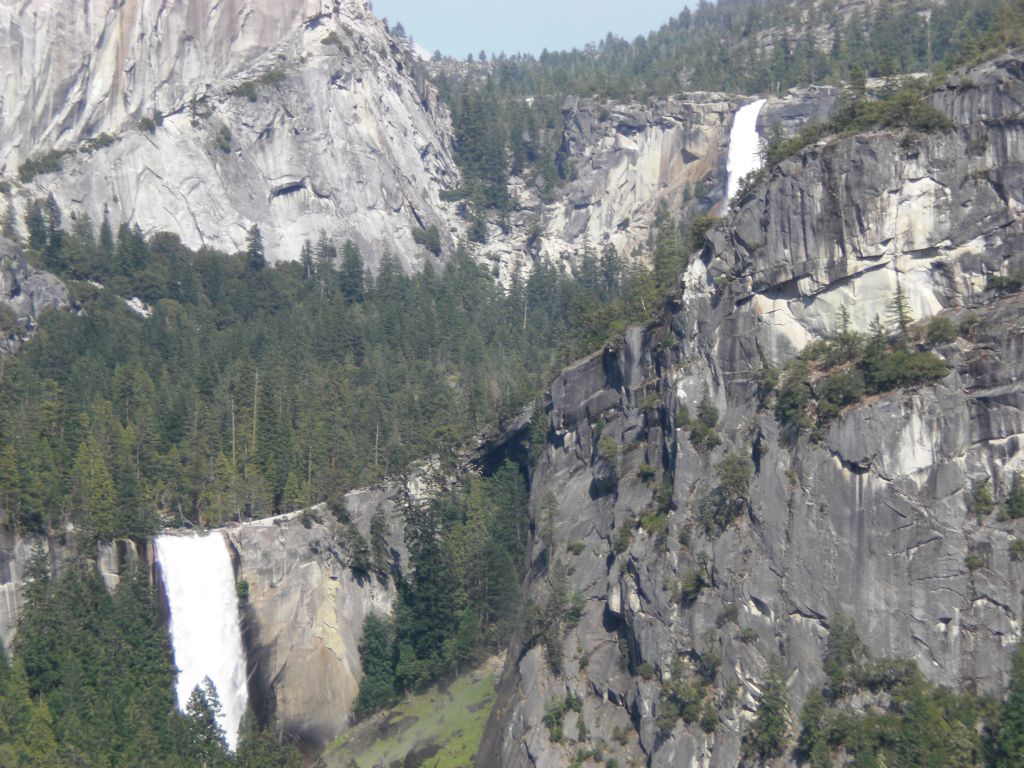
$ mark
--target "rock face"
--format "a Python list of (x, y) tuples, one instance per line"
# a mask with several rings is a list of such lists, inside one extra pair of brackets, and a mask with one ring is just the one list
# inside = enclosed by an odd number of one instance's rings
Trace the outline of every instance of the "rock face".
[(137, 222), (145, 232), (172, 231), (191, 247), (242, 248), (250, 225), (260, 224), (269, 260), (297, 259), (303, 243), (323, 231), (337, 242), (350, 238), (361, 245), (371, 266), (388, 250), (414, 270), (433, 257), (413, 242), (412, 229), (438, 225), (444, 247), (452, 246), (438, 191), (456, 181), (449, 123), (432, 90), (415, 71), (409, 46), (391, 37), (363, 0), (303, 0), (167, 4), (154, 0), (126, 3), (107, 0), (69, 9), (57, 2), (0, 5), (0, 60), (5, 61), (4, 109), (0, 111), (0, 162), (8, 176), (50, 148), (65, 152), (61, 172), (40, 174), (21, 196), (53, 193), (65, 212), (82, 211), (98, 222), (107, 208), (113, 222)]
[(19, 536), (6, 529), (0, 529), (0, 637), (5, 653), (10, 654), (22, 602), (22, 592), (26, 569), (37, 547), (46, 547), (47, 542), (42, 538), (27, 538)]
[(370, 542), (370, 518), (379, 510), (388, 522), (387, 542), (395, 572), (402, 567), (404, 547), (392, 489), (390, 493), (380, 490), (352, 491), (345, 500), (352, 527), (342, 526), (322, 506), (306, 517), (301, 512), (233, 527), (226, 532), (237, 555), (237, 578), (248, 585), (249, 593), (244, 610), (246, 647), (249, 657), (251, 694), (262, 717), (273, 716), (279, 730), (299, 739), (307, 747), (320, 750), (346, 729), (359, 688), (361, 665), (358, 648), (364, 619), (370, 613), (389, 614), (395, 597), (394, 580), (377, 575), (354, 572), (350, 566), (352, 528)]
[[(60, 279), (53, 275), (30, 266), (24, 261), (20, 247), (14, 242), (0, 236), (0, 302), (11, 310), (17, 323), (27, 332), (34, 329), (38, 317), (46, 310), (61, 309), (68, 307), (68, 290)], [(0, 349), (17, 350), (18, 340), (16, 335), (9, 338), (0, 338)]]
[[(581, 714), (567, 713), (563, 731), (574, 735), (580, 717), (591, 734), (603, 734), (618, 764), (732, 767), (739, 763), (740, 740), (769, 660), (781, 659), (793, 713), (824, 679), (821, 660), (829, 628), (840, 614), (852, 617), (871, 655), (913, 658), (930, 680), (980, 691), (1000, 691), (1008, 679), (1011, 646), (1021, 639), (1023, 566), (1008, 554), (1021, 523), (978, 520), (967, 511), (973, 486), (988, 479), (1001, 499), (1024, 459), (1024, 314), (1018, 297), (986, 290), (993, 276), (1024, 269), (1024, 78), (1019, 54), (955, 77), (930, 99), (954, 121), (955, 131), (925, 135), (886, 131), (811, 146), (776, 169), (711, 236), (684, 276), (683, 294), (662, 325), (628, 330), (622, 343), (565, 369), (548, 393), (549, 443), (532, 477), (531, 508), (535, 518), (547, 493), (557, 498), (553, 551), (534, 538), (526, 592), (542, 605), (550, 588), (545, 562), (562, 561), (584, 601), (580, 622), (564, 636), (562, 671), (554, 673), (540, 648), (520, 638), (511, 651), (478, 765), (511, 768), (570, 765), (576, 745), (551, 742), (544, 720), (546, 703), (571, 691), (583, 701)], [(863, 331), (876, 314), (885, 319), (898, 280), (918, 320), (941, 313), (958, 322), (972, 312), (979, 322), (973, 335), (936, 348), (951, 369), (937, 384), (875, 397), (842, 412), (818, 440), (783, 441), (772, 411), (759, 406), (758, 381), (763, 359), (780, 367), (811, 341), (835, 330), (837, 309), (847, 306), (854, 327)], [(717, 658), (721, 661), (712, 686), (717, 716), (712, 734), (678, 720), (669, 730), (658, 727), (660, 686), (680, 663), (691, 672)], [(746, 512), (720, 534), (707, 533), (696, 514), (718, 484), (716, 466), (731, 451), (750, 459), (753, 473)], [(721, 446), (709, 452), (696, 449), (676, 415), (685, 404), (691, 413), (706, 391), (719, 410)], [(665, 531), (652, 533), (637, 522), (655, 509), (662, 484), (672, 493)], [(709, 584), (686, 601), (683, 580), (696, 572)], [(608, 486), (609, 439), (615, 443), (615, 478)]]
[[(610, 243), (625, 260), (633, 262), (646, 247), (658, 207), (664, 202), (677, 219), (689, 220), (710, 209), (720, 211), (724, 201), (729, 133), (736, 110), (750, 99), (718, 93), (694, 93), (644, 104), (609, 104), (574, 98), (565, 106), (561, 156), (574, 175), (554, 203), (543, 205), (523, 182), (516, 186), (523, 209), (513, 216), (513, 230), (507, 235), (496, 234), (492, 242), (481, 248), (481, 257), (494, 263), (501, 279), (507, 282), (516, 268), (528, 270), (534, 258), (577, 266), (585, 249), (596, 251)], [(762, 136), (777, 125), (784, 135), (793, 135), (808, 122), (824, 120), (832, 111), (836, 94), (832, 88), (806, 88), (768, 99), (757, 127)]]
[[(337, 244), (349, 238), (360, 245), (371, 268), (389, 251), (411, 272), (437, 258), (413, 242), (415, 229), (437, 226), (444, 256), (465, 233), (466, 223), (440, 193), (458, 186), (451, 125), (408, 41), (392, 37), (364, 0), (233, 0), (212, 4), (193, 0), (169, 5), (153, 0), (125, 3), (106, 0), (69, 9), (51, 0), (30, 4), (0, 3), (0, 60), (4, 65), (0, 109), (0, 171), (15, 187), (11, 202), (21, 214), (28, 199), (53, 193), (65, 214), (84, 213), (97, 223), (107, 211), (113, 223), (138, 223), (147, 234), (163, 230), (178, 234), (188, 247), (244, 248), (249, 227), (259, 224), (270, 261), (298, 259), (305, 240), (316, 241), (322, 231)], [(642, 104), (604, 104), (574, 99), (566, 105), (560, 157), (575, 176), (555, 203), (543, 204), (530, 180), (517, 180), (513, 190), (520, 203), (505, 234), (493, 226), (493, 239), (477, 253), (506, 284), (516, 269), (528, 271), (538, 256), (575, 266), (586, 249), (612, 244), (630, 260), (646, 242), (660, 201), (691, 218), (723, 199), (728, 131), (740, 101), (723, 94), (699, 93)], [(762, 116), (762, 132), (777, 123), (786, 131), (829, 113), (835, 93), (813, 87), (771, 99)], [(14, 182), (25, 162), (46, 159), (29, 183)]]
[[(35, 535), (21, 535), (5, 527), (0, 527), (0, 640), (6, 653), (10, 655), (23, 602), (22, 594), (32, 559), (37, 553), (44, 554), (48, 560), (51, 574), (60, 574), (71, 552), (64, 538)], [(118, 541), (98, 544), (95, 558), (99, 574), (108, 590), (116, 589), (124, 570), (130, 562), (144, 561), (148, 556), (146, 547), (129, 541)]]
[(735, 103), (725, 94), (698, 94), (642, 105), (605, 105), (587, 100), (567, 103), (561, 153), (576, 175), (555, 203), (545, 209), (544, 234), (540, 242), (539, 254), (556, 260), (566, 258), (587, 245), (597, 249), (606, 241), (614, 245), (619, 253), (627, 255), (646, 242), (658, 203), (664, 200), (674, 212), (683, 210), (692, 202), (695, 209), (701, 197), (721, 197), (718, 181), (723, 168), (729, 126)]
[[(15, 188), (9, 200), (21, 214), (28, 199), (53, 193), (65, 214), (84, 213), (97, 223), (107, 211), (113, 223), (138, 223), (146, 233), (173, 231), (191, 248), (242, 249), (250, 226), (259, 224), (270, 261), (298, 259), (303, 243), (324, 233), (337, 244), (348, 238), (360, 244), (371, 268), (389, 251), (411, 272), (436, 258), (414, 242), (413, 230), (437, 226), (443, 254), (451, 251), (467, 225), (439, 194), (458, 185), (451, 125), (408, 41), (392, 37), (363, 0), (303, 0), (166, 4), (153, 0), (125, 3), (108, 0), (67, 9), (61, 3), (43, 0), (30, 4), (0, 3), (0, 62), (5, 63), (0, 108), (0, 171)], [(561, 157), (576, 175), (555, 203), (542, 204), (528, 179), (514, 185), (522, 209), (513, 213), (511, 232), (499, 233), (479, 253), (506, 283), (515, 269), (528, 270), (538, 256), (576, 265), (584, 250), (612, 243), (627, 260), (646, 243), (659, 202), (692, 216), (719, 202), (723, 196), (728, 132), (738, 101), (723, 94), (692, 94), (645, 104), (604, 105), (576, 99), (566, 105)], [(788, 130), (828, 113), (835, 95), (826, 89), (807, 89), (771, 100), (762, 119), (762, 132), (776, 122)], [(46, 158), (51, 165), (42, 164), (28, 183), (15, 182), (24, 163)]]

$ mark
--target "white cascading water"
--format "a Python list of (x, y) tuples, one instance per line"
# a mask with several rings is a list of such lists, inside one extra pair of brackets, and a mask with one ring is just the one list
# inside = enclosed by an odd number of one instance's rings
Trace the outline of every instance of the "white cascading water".
[(757, 130), (757, 118), (767, 99), (760, 99), (740, 108), (736, 113), (730, 133), (727, 162), (727, 201), (731, 201), (738, 191), (743, 177), (761, 168), (760, 142)]
[(193, 689), (208, 676), (216, 687), (222, 709), (219, 722), (225, 733), (229, 748), (234, 751), (237, 742), (239, 725), (248, 703), (246, 663), (232, 562), (226, 540), (220, 533), (180, 535), (175, 534), (161, 535), (154, 541), (170, 614), (170, 630), (175, 664), (178, 669), (176, 689), (178, 707), (184, 711)]

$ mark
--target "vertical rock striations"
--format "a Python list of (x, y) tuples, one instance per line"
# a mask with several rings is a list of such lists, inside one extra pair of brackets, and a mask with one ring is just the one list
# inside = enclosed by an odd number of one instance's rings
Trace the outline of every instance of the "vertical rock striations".
[(5, 62), (4, 110), (0, 111), (0, 163), (9, 177), (50, 150), (66, 153), (36, 167), (27, 195), (54, 194), (65, 212), (82, 211), (98, 222), (107, 208), (113, 222), (136, 222), (148, 233), (164, 230), (178, 234), (189, 247), (242, 248), (250, 225), (260, 224), (270, 260), (297, 259), (304, 240), (316, 240), (321, 230), (337, 241), (350, 238), (362, 245), (372, 265), (388, 250), (412, 270), (434, 257), (413, 243), (413, 228), (439, 226), (444, 248), (453, 247), (438, 192), (456, 181), (448, 119), (432, 91), (414, 71), (417, 66), (404, 42), (391, 37), (363, 0), (303, 0), (168, 4), (147, 0), (116, 4), (109, 0), (68, 9), (61, 3), (44, 2), (0, 7), (0, 61)]
[[(545, 606), (560, 568), (583, 598), (579, 622), (567, 621), (551, 644), (525, 627), (512, 650), (478, 764), (506, 768), (570, 765), (575, 740), (552, 741), (545, 717), (548, 705), (571, 694), (582, 699), (580, 712), (567, 711), (562, 731), (604, 735), (606, 756), (656, 766), (734, 766), (770, 660), (781, 659), (792, 712), (824, 680), (821, 659), (829, 629), (840, 615), (852, 617), (872, 656), (912, 658), (934, 682), (981, 691), (1000, 691), (1007, 681), (1011, 647), (1020, 639), (1024, 566), (1009, 555), (1021, 524), (968, 513), (972, 488), (988, 480), (1000, 499), (1024, 461), (1024, 316), (1018, 295), (1003, 298), (992, 278), (1024, 270), (1024, 85), (1019, 55), (957, 75), (930, 98), (956, 125), (949, 133), (881, 132), (822, 142), (781, 163), (739, 206), (686, 271), (683, 295), (660, 325), (629, 330), (621, 343), (564, 370), (549, 390), (550, 439), (532, 477), (531, 504), (536, 529), (526, 590), (536, 605)], [(897, 284), (917, 321), (942, 313), (955, 324), (977, 321), (973, 334), (934, 346), (950, 371), (934, 384), (884, 393), (844, 409), (812, 440), (806, 432), (789, 442), (759, 396), (766, 366), (782, 366), (810, 342), (836, 331), (839, 306), (848, 308), (853, 328), (864, 331), (876, 316), (887, 322)], [(699, 723), (665, 716), (661, 689), (680, 674), (709, 676), (713, 711)], [(729, 454), (751, 469), (750, 484), (735, 520), (719, 529), (713, 521), (729, 501), (722, 465)], [(701, 439), (691, 420), (710, 403), (720, 414), (714, 429), (722, 445)], [(539, 519), (552, 494), (557, 504), (550, 525)]]

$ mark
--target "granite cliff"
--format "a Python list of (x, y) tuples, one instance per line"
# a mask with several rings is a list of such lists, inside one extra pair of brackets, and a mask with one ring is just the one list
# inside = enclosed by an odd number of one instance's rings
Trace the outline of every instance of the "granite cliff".
[[(500, 280), (542, 256), (575, 264), (584, 248), (610, 243), (627, 256), (646, 243), (660, 201), (689, 218), (710, 208), (725, 216), (693, 258), (664, 317), (562, 371), (546, 398), (547, 441), (531, 470), (532, 535), (524, 591), (536, 606), (548, 601), (557, 564), (581, 598), (579, 620), (562, 635), (558, 669), (525, 624), (513, 641), (478, 765), (511, 768), (570, 765), (583, 738), (552, 740), (547, 707), (570, 693), (581, 705), (566, 715), (565, 734), (620, 734), (605, 747), (621, 764), (735, 766), (770, 663), (780, 660), (793, 713), (823, 681), (822, 652), (839, 617), (853, 617), (871, 656), (909, 658), (935, 683), (980, 692), (1001, 692), (1009, 676), (1009, 648), (1020, 640), (1024, 567), (1011, 553), (1021, 523), (970, 514), (972, 492), (986, 481), (1001, 500), (1022, 463), (1024, 318), (1018, 297), (1003, 290), (1024, 272), (1024, 60), (1019, 53), (956, 75), (927, 97), (954, 127), (928, 134), (894, 130), (825, 139), (784, 160), (728, 209), (724, 196), (729, 127), (744, 98), (708, 92), (643, 104), (567, 103), (561, 153), (577, 172), (558, 201), (544, 205), (521, 179), (511, 231), (479, 249)], [(436, 258), (413, 243), (416, 228), (439, 227), (442, 257), (461, 237), (465, 224), (440, 193), (458, 185), (449, 120), (403, 41), (392, 36), (360, 0), (166, 5), (143, 2), (88, 4), (67, 16), (57, 4), (0, 5), (0, 56), (17, 63), (4, 78), (0, 158), (7, 178), (31, 160), (22, 182), (11, 183), (10, 206), (52, 192), (63, 209), (178, 233), (189, 246), (241, 247), (249, 225), (260, 224), (271, 259), (289, 259), (320, 232), (361, 242), (371, 264), (390, 249), (413, 271)], [(394, 581), (352, 569), (350, 540), (380, 508), (389, 522), (389, 566), (400, 571), (405, 557), (395, 499), (415, 487), (349, 493), (344, 524), (324, 509), (233, 527), (225, 532), (246, 597), (244, 616), (252, 686), (260, 713), (309, 746), (320, 748), (345, 728), (360, 679), (358, 633), (367, 613), (392, 609)], [(814, 433), (784, 434), (766, 396), (766, 374), (837, 330), (843, 311), (857, 331), (888, 315), (897, 289), (917, 322), (941, 317), (968, 331), (929, 345), (949, 370), (930, 384), (888, 391), (845, 406)], [(28, 266), (11, 243), (0, 239), (0, 298), (28, 331), (41, 310), (68, 306), (67, 289), (57, 280)], [(63, 543), (27, 541), (5, 531), (0, 546), (0, 639), (11, 644), (25, 563), (34, 544), (46, 545), (59, 565)], [(807, 88), (768, 100), (758, 120), (762, 134), (777, 124), (786, 136), (833, 111), (835, 91)], [(678, 675), (710, 670), (711, 724), (664, 723), (660, 692)], [(702, 521), (727, 456), (748, 461), (752, 474), (736, 519), (718, 528)], [(124, 563), (148, 552), (123, 543), (102, 546), (96, 557), (107, 586), (115, 587)], [(717, 409), (719, 445), (692, 441), (690, 417), (704, 398)]]
[[(730, 127), (737, 109), (751, 100), (724, 93), (694, 93), (643, 103), (608, 103), (585, 99), (569, 99), (563, 111), (561, 154), (573, 177), (552, 203), (544, 204), (524, 178), (513, 181), (521, 208), (513, 215), (511, 232), (497, 235), (479, 250), (481, 260), (493, 262), (500, 278), (507, 282), (515, 268), (529, 270), (533, 260), (540, 258), (576, 267), (586, 249), (597, 252), (610, 243), (626, 261), (644, 260), (658, 205), (665, 204), (676, 218), (687, 222), (709, 210), (720, 211), (724, 205)], [(796, 134), (806, 123), (827, 118), (837, 98), (834, 88), (816, 87), (796, 90), (768, 99), (758, 118), (758, 132), (765, 136), (774, 125), (786, 136)]]
[[(349, 238), (361, 245), (371, 267), (390, 251), (409, 272), (437, 259), (413, 240), (415, 230), (437, 226), (442, 258), (465, 235), (466, 223), (441, 193), (459, 187), (451, 122), (409, 40), (393, 36), (362, 0), (290, 0), (280, 3), (98, 3), (67, 10), (57, 4), (0, 5), (0, 60), (7, 62), (0, 113), (0, 173), (11, 191), (6, 200), (20, 218), (29, 199), (53, 193), (64, 214), (87, 214), (96, 224), (106, 213), (114, 224), (137, 223), (146, 233), (173, 232), (192, 248), (211, 247), (231, 251), (244, 247), (249, 227), (260, 225), (269, 260), (297, 260), (305, 240), (316, 241), (322, 231), (337, 243)], [(477, 253), (506, 282), (516, 268), (528, 271), (538, 256), (575, 265), (585, 249), (612, 242), (625, 258), (634, 258), (645, 245), (660, 201), (691, 216), (720, 203), (724, 192), (729, 125), (741, 100), (725, 94), (693, 94), (644, 103), (601, 104), (574, 98), (565, 105), (560, 151), (576, 176), (554, 203), (541, 202), (531, 179), (513, 180), (518, 206), (505, 233), (492, 226), (493, 239)], [(827, 114), (835, 95), (829, 89), (811, 88), (770, 99), (760, 122), (793, 130), (809, 118)]]
[(20, 207), (25, 197), (53, 193), (65, 212), (83, 211), (98, 223), (106, 209), (114, 223), (138, 223), (145, 232), (171, 231), (192, 247), (241, 248), (250, 225), (260, 225), (270, 260), (297, 259), (304, 240), (316, 240), (321, 230), (337, 241), (351, 238), (363, 246), (372, 264), (389, 250), (411, 271), (432, 257), (413, 243), (412, 229), (439, 224), (446, 249), (451, 246), (438, 191), (456, 180), (447, 116), (419, 71), (409, 43), (391, 36), (362, 0), (289, 0), (285, 2), (93, 3), (68, 10), (62, 3), (5, 4), (0, 7), (0, 57), (7, 63), (0, 120), (0, 165), (8, 179), (20, 174), (25, 183), (13, 198)]
[[(1021, 270), (1024, 67), (1018, 54), (957, 75), (928, 97), (956, 126), (951, 131), (926, 134), (886, 131), (822, 141), (783, 161), (710, 233), (704, 250), (694, 256), (663, 322), (629, 330), (624, 339), (565, 370), (549, 389), (549, 441), (532, 474), (531, 509), (535, 522), (526, 588), (542, 606), (551, 590), (551, 563), (562, 562), (583, 602), (579, 622), (564, 634), (560, 672), (553, 671), (542, 647), (524, 631), (513, 645), (478, 765), (510, 768), (569, 765), (577, 744), (552, 739), (545, 717), (549, 703), (570, 693), (582, 701), (579, 713), (566, 712), (563, 732), (605, 735), (605, 755), (650, 766), (736, 766), (742, 733), (753, 713), (769, 662), (780, 659), (792, 712), (823, 682), (822, 657), (829, 629), (842, 616), (852, 617), (872, 656), (912, 658), (934, 682), (979, 691), (1000, 691), (1008, 679), (1010, 647), (1020, 639), (1024, 567), (1009, 554), (1020, 524), (970, 515), (971, 490), (988, 480), (1001, 499), (1021, 461), (1021, 341), (1024, 325), (1018, 297), (1001, 298), (998, 278)], [(785, 439), (770, 408), (762, 407), (765, 367), (782, 366), (814, 340), (835, 332), (840, 307), (847, 307), (853, 327), (865, 331), (876, 314), (886, 319), (898, 284), (916, 321), (938, 316), (978, 322), (972, 334), (934, 347), (950, 368), (935, 384), (890, 392), (847, 407), (818, 435)], [(708, 727), (658, 724), (660, 691), (673, 676), (710, 668), (715, 719)], [(748, 461), (753, 475), (741, 516), (720, 531), (701, 525), (701, 512), (719, 484), (718, 468), (730, 452)], [(705, 393), (718, 409), (721, 446), (696, 448), (681, 420), (682, 405), (692, 414)], [(660, 486), (663, 518), (656, 518)]]

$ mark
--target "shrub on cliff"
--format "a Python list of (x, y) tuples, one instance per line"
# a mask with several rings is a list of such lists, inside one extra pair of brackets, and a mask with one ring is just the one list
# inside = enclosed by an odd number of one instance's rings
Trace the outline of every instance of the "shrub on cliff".
[(374, 613), (369, 613), (364, 621), (362, 636), (359, 646), (363, 675), (354, 709), (356, 719), (361, 719), (397, 701), (394, 665), (394, 629), (393, 622)]
[(758, 700), (758, 711), (743, 736), (742, 751), (745, 760), (769, 761), (782, 755), (786, 747), (789, 718), (789, 708), (781, 667), (778, 662), (773, 660), (770, 664)]

